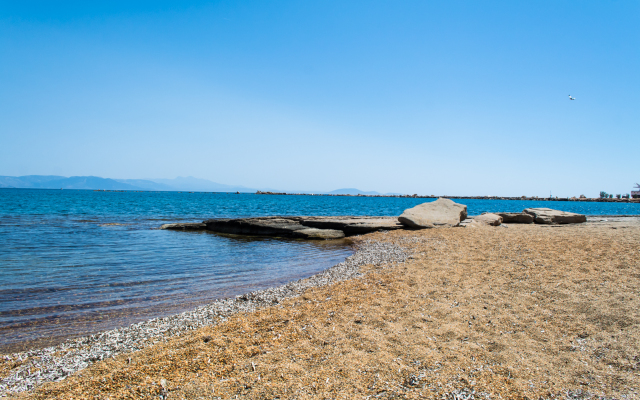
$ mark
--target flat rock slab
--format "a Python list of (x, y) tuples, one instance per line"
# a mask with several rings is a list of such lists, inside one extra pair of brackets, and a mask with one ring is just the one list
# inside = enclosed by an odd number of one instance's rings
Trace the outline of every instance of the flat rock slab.
[(309, 239), (339, 239), (345, 237), (345, 233), (339, 230), (327, 229), (310, 228), (306, 228), (300, 230), (294, 231), (292, 237), (298, 238)]
[(409, 209), (405, 210), (402, 215), (398, 218), (399, 222), (411, 229), (419, 229), (445, 227), (452, 227), (459, 226), (461, 222), (467, 217), (467, 206), (465, 205), (456, 203), (449, 199), (440, 198), (435, 201), (421, 204)]
[(534, 222), (534, 217), (530, 214), (524, 213), (494, 213), (497, 215), (502, 216), (502, 223), (524, 223), (529, 224)]
[(585, 215), (544, 208), (527, 208), (523, 212), (533, 216), (535, 224), (560, 224), (583, 223), (587, 220)]
[(190, 230), (205, 230), (207, 226), (203, 223), (172, 223), (170, 224), (165, 224), (160, 227), (160, 229), (171, 230), (181, 230), (185, 231)]
[(260, 217), (258, 218), (224, 219), (213, 219), (204, 221), (207, 230), (220, 233), (225, 233), (245, 235), (273, 236), (312, 239), (337, 239), (345, 236), (343, 231), (331, 229), (320, 229), (303, 225), (298, 221), (292, 218), (274, 217)]
[(302, 225), (322, 229), (329, 229), (340, 230), (347, 236), (349, 236), (377, 231), (403, 229), (404, 227), (396, 217), (379, 217), (375, 216), (371, 217), (345, 216), (337, 217), (294, 217), (293, 219), (299, 221)]

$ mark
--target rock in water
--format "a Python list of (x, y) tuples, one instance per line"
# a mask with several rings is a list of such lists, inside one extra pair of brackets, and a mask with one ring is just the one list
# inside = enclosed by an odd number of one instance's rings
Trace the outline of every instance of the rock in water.
[(404, 211), (398, 219), (402, 224), (409, 228), (418, 229), (444, 227), (454, 227), (459, 225), (461, 221), (465, 219), (467, 215), (467, 206), (456, 203), (449, 199), (440, 198), (433, 202), (424, 203)]
[(529, 208), (522, 211), (534, 217), (534, 222), (538, 224), (560, 224), (581, 223), (586, 222), (586, 216), (582, 214), (573, 213), (550, 209), (548, 208)]
[(203, 223), (172, 223), (170, 224), (165, 224), (160, 227), (160, 229), (167, 230), (205, 230), (207, 226)]
[(305, 226), (322, 229), (330, 229), (343, 231), (348, 236), (383, 230), (395, 230), (405, 228), (398, 221), (396, 217), (342, 216), (335, 217), (293, 217)]
[(529, 224), (534, 222), (534, 218), (532, 215), (525, 213), (494, 213), (497, 215), (502, 216), (502, 223), (524, 223)]
[(245, 235), (253, 235), (315, 239), (332, 239), (341, 238), (345, 236), (342, 231), (329, 229), (319, 229), (302, 225), (296, 220), (291, 218), (277, 217), (259, 217), (257, 218), (223, 219), (213, 219), (205, 221), (207, 230), (215, 232)]
[(502, 217), (496, 214), (490, 213), (484, 213), (481, 215), (477, 216), (473, 218), (473, 223), (492, 226), (497, 226), (501, 225), (502, 221)]
[(314, 239), (331, 239), (383, 230), (391, 230), (405, 228), (398, 221), (396, 217), (338, 216), (333, 217), (319, 216), (288, 216), (286, 217), (266, 217), (231, 219), (214, 219), (205, 221), (208, 230), (218, 232), (251, 235), (279, 236)]
[(346, 237), (343, 231), (337, 230), (328, 229), (308, 228), (304, 228), (306, 229), (297, 230), (292, 233), (292, 237), (298, 238), (309, 239), (338, 239)]

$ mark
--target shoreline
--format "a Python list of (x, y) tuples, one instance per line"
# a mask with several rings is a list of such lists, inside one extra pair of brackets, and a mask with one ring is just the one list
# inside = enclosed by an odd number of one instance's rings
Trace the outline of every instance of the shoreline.
[[(102, 332), (120, 328), (137, 323), (141, 323), (150, 319), (168, 317), (185, 312), (190, 311), (191, 309), (207, 305), (214, 301), (224, 299), (229, 297), (221, 297), (216, 299), (212, 299), (207, 302), (197, 303), (193, 303), (189, 306), (176, 310), (168, 312), (159, 312), (158, 315), (131, 321), (126, 321), (99, 329), (84, 332), (74, 333), (56, 338), (42, 338), (32, 339), (4, 345), (0, 349), (0, 354), (14, 354), (56, 346), (70, 340), (98, 334)], [(590, 221), (606, 219), (610, 221), (627, 220), (640, 219), (640, 215), (589, 215)], [(278, 286), (264, 285), (265, 288), (274, 287)], [(126, 314), (122, 314), (122, 319), (126, 319)], [(472, 218), (476, 216), (470, 215), (466, 218)], [(305, 278), (293, 278), (296, 280)], [(241, 295), (245, 292), (238, 292)], [(379, 217), (369, 217), (373, 219)]]
[[(310, 277), (293, 281), (283, 285), (247, 293), (233, 298), (221, 299), (188, 311), (164, 317), (151, 319), (115, 329), (100, 332), (95, 334), (69, 339), (59, 345), (7, 354), (0, 354), (0, 372), (3, 364), (17, 362), (21, 365), (11, 368), (11, 373), (0, 378), (0, 396), (32, 390), (44, 383), (63, 380), (68, 376), (86, 368), (95, 362), (127, 353), (135, 352), (203, 327), (216, 325), (239, 313), (250, 313), (265, 307), (276, 306), (283, 300), (298, 297), (308, 289), (325, 286), (362, 276), (359, 268), (363, 265), (381, 265), (402, 262), (411, 256), (399, 247), (371, 241), (364, 241), (354, 244), (355, 252), (344, 261)], [(35, 368), (37, 373), (28, 372)]]
[[(536, 394), (535, 398), (637, 398), (633, 374), (633, 354), (638, 354), (635, 315), (623, 310), (637, 304), (638, 264), (633, 258), (640, 235), (640, 217), (611, 219), (604, 217), (579, 225), (534, 225), (506, 224), (507, 229), (488, 227), (379, 232), (358, 237), (357, 260), (348, 260), (308, 279), (218, 302), (209, 322), (199, 326), (184, 313), (90, 336), (91, 343), (82, 343), (48, 352), (25, 352), (0, 364), (15, 364), (13, 386), (29, 389), (54, 377), (58, 382), (32, 394), (38, 398), (48, 398), (90, 389), (102, 397), (132, 392), (127, 379), (121, 382), (122, 370), (127, 370), (126, 376), (133, 377), (141, 370), (147, 379), (136, 383), (135, 392), (189, 398), (189, 393), (214, 393), (226, 399), (240, 393), (255, 399), (284, 394), (292, 387), (314, 398), (311, 382), (336, 395), (336, 390), (374, 395), (403, 396), (426, 389), (433, 399), (454, 394), (513, 398)], [(132, 326), (134, 331), (155, 335), (134, 348), (127, 343)], [(339, 389), (321, 374), (329, 367)], [(606, 376), (606, 385), (600, 388), (596, 374)], [(386, 260), (391, 260), (390, 268), (375, 268)], [(599, 363), (616, 366), (614, 371), (599, 367)], [(630, 294), (634, 303), (618, 303)], [(171, 318), (176, 318), (178, 329), (171, 330)], [(209, 360), (203, 364), (199, 354), (209, 354)], [(95, 386), (105, 377), (113, 383)], [(618, 301), (616, 308), (610, 309), (609, 301)], [(316, 277), (320, 284), (304, 283)], [(304, 376), (321, 376), (310, 382)], [(591, 370), (579, 371), (586, 362)], [(10, 388), (0, 385), (0, 395)], [(367, 357), (374, 357), (374, 364), (367, 364)], [(36, 376), (24, 372), (39, 369)], [(380, 304), (388, 304), (381, 315)], [(69, 375), (88, 367), (87, 372)], [(50, 376), (40, 372), (51, 368)], [(364, 376), (356, 371), (372, 371)], [(169, 364), (174, 372), (164, 371)]]

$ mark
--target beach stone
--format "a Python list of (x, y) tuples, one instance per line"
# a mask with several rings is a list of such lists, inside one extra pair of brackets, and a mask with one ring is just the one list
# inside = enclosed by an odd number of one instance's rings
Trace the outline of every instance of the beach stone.
[(259, 217), (257, 218), (223, 219), (213, 219), (204, 221), (207, 230), (220, 233), (227, 233), (231, 234), (287, 237), (313, 239), (332, 239), (344, 237), (344, 233), (340, 231), (328, 229), (319, 229), (305, 226), (295, 219), (282, 217)]
[(561, 211), (548, 208), (529, 208), (522, 211), (525, 213), (533, 216), (535, 224), (560, 224), (581, 223), (586, 222), (586, 215)]
[(497, 226), (501, 225), (502, 221), (502, 217), (496, 214), (490, 213), (482, 213), (484, 214), (474, 217), (472, 223), (474, 223), (491, 226)]
[(467, 206), (456, 203), (449, 199), (440, 198), (433, 202), (424, 203), (404, 211), (402, 215), (398, 218), (399, 222), (411, 229), (419, 229), (445, 227), (452, 227), (459, 226), (460, 222), (466, 218), (467, 214)]
[(338, 216), (340, 217), (295, 217), (302, 225), (322, 229), (332, 229), (341, 231), (348, 236), (362, 234), (383, 230), (390, 230), (403, 229), (404, 227), (396, 217), (375, 217)]
[(534, 218), (532, 215), (522, 212), (524, 213), (494, 213), (497, 215), (502, 216), (502, 223), (524, 223), (529, 224), (534, 222)]
[(172, 223), (170, 224), (165, 224), (160, 227), (160, 229), (167, 230), (184, 230), (182, 231), (191, 230), (205, 230), (207, 226), (203, 223)]

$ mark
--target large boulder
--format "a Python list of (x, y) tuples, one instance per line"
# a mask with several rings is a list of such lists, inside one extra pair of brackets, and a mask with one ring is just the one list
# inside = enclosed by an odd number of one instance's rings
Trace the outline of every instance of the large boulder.
[(477, 216), (473, 218), (472, 223), (491, 226), (497, 226), (501, 225), (502, 221), (502, 217), (496, 214), (490, 213), (484, 213), (481, 215)]
[(456, 203), (449, 199), (440, 198), (435, 201), (421, 204), (406, 210), (403, 213), (398, 219), (402, 224), (411, 229), (419, 229), (445, 227), (454, 227), (459, 225), (461, 221), (465, 219), (467, 215), (467, 206)]
[(524, 223), (529, 224), (534, 222), (534, 218), (532, 215), (525, 213), (494, 213), (497, 215), (502, 216), (502, 223)]
[(534, 222), (538, 224), (560, 224), (581, 223), (586, 222), (586, 216), (582, 214), (567, 212), (545, 208), (527, 208), (523, 212), (530, 215), (534, 218)]

